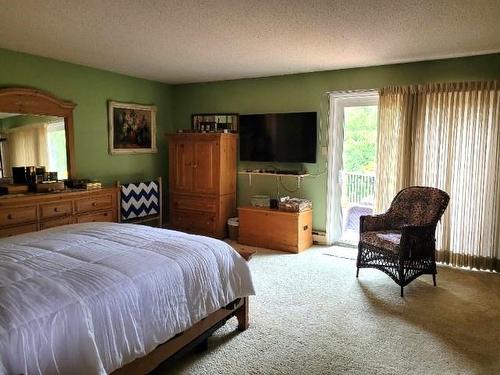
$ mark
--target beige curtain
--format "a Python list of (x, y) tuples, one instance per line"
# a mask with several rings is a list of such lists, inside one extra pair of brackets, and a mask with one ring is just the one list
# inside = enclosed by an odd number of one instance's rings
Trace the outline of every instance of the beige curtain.
[(411, 145), (411, 132), (416, 112), (417, 89), (413, 87), (388, 87), (380, 90), (379, 105), (379, 123), (377, 149), (377, 162), (374, 210), (378, 212), (384, 212), (389, 206), (395, 194), (404, 187), (409, 186), (410, 176), (410, 160), (409, 156)]
[(6, 170), (8, 170), (12, 167), (17, 166), (48, 166), (47, 124), (38, 124), (36, 125), (29, 125), (11, 129), (6, 131), (8, 148), (8, 165), (6, 165)]
[[(448, 192), (452, 199), (437, 231), (438, 261), (454, 265), (480, 269), (499, 270), (500, 243), (500, 85), (497, 81), (487, 82), (477, 82), (434, 84), (404, 88), (392, 88), (381, 90), (380, 120), (379, 145), (381, 145), (387, 129), (397, 134), (404, 134), (405, 138), (389, 135), (394, 141), (393, 147), (405, 151), (393, 156), (380, 147), (378, 151), (380, 168), (377, 178), (379, 189), (377, 195), (380, 209), (387, 208), (395, 193), (402, 187), (412, 185), (434, 186)], [(386, 113), (403, 112), (410, 121), (397, 121)], [(404, 94), (405, 100), (389, 101), (396, 91)], [(390, 168), (386, 168), (382, 163), (391, 156), (397, 159)], [(391, 188), (381, 188), (386, 183)], [(404, 129), (394, 130), (397, 126)], [(383, 101), (385, 95), (389, 99)]]

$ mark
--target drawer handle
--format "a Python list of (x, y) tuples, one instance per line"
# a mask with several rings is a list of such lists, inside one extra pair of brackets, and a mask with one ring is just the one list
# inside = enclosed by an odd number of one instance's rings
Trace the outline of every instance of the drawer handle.
[(54, 209), (54, 212), (59, 212), (59, 210), (56, 206)]
[(92, 206), (94, 207), (98, 205), (97, 204), (96, 202), (92, 202)]
[(7, 219), (13, 219), (13, 215), (12, 214), (8, 214), (7, 217)]
[(107, 217), (108, 215), (108, 213), (104, 213), (104, 216)]
[(303, 228), (304, 232), (305, 231), (308, 229), (308, 225), (304, 225)]

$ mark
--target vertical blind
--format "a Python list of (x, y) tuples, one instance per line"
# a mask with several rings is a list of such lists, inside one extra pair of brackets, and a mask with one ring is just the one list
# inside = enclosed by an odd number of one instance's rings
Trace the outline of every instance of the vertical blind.
[(500, 243), (500, 86), (498, 81), (485, 82), (473, 82), (434, 84), (405, 87), (391, 87), (380, 90), (380, 105), (376, 207), (380, 211), (387, 208), (395, 194), (403, 187), (411, 185), (433, 186), (450, 193), (450, 203), (437, 231), (437, 259), (444, 263), (478, 269), (499, 270)]

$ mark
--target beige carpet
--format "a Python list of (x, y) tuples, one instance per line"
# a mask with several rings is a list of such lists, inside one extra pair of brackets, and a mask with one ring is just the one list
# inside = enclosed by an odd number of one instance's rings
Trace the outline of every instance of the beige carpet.
[(361, 269), (359, 279), (355, 279), (355, 261), (338, 255), (345, 255), (345, 251), (322, 247), (315, 247), (299, 255), (261, 250), (250, 261), (257, 295), (251, 299), (251, 327), (243, 333), (235, 332), (236, 322), (234, 317), (210, 339), (208, 352), (188, 355), (163, 374), (441, 374), (500, 374), (500, 275), (442, 267), (438, 269), (437, 288), (432, 287), (432, 276), (422, 276), (405, 288), (405, 299), (399, 298), (399, 287), (381, 271)]

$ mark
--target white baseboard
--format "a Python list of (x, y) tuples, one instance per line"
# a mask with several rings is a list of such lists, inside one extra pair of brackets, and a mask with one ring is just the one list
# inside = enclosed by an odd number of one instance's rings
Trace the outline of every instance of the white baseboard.
[(313, 230), (313, 242), (320, 245), (327, 245), (326, 232)]

